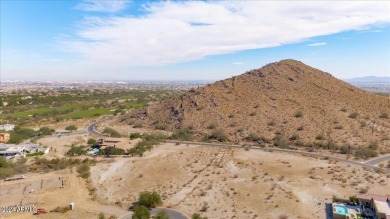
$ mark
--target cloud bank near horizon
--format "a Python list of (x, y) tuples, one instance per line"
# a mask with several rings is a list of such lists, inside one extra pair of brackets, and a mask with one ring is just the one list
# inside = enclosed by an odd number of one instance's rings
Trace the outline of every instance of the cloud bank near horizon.
[[(273, 47), (305, 41), (313, 37), (328, 35), (350, 30), (361, 30), (390, 23), (389, 9), (390, 3), (382, 1), (378, 2), (325, 2), (321, 1), (311, 2), (283, 2), (243, 1), (221, 1), (209, 2), (197, 1), (179, 2), (164, 1), (142, 5), (145, 14), (139, 15), (124, 15), (86, 16), (79, 25), (74, 37), (62, 38), (59, 42), (63, 51), (81, 55), (85, 64), (110, 67), (156, 66), (198, 60), (207, 56), (232, 53), (247, 50)], [(105, 6), (106, 12), (113, 12), (122, 10), (127, 1), (101, 1), (106, 3), (112, 2), (113, 6)], [(95, 1), (88, 0), (84, 3), (83, 10), (90, 11), (103, 11), (104, 7)], [(312, 43), (313, 46), (326, 45), (323, 43)]]

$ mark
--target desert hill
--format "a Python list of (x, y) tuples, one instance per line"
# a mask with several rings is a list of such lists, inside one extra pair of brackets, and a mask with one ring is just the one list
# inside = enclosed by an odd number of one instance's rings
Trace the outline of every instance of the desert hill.
[(367, 92), (335, 78), (330, 74), (308, 66), (301, 62), (294, 60), (283, 60), (247, 72), (241, 75), (207, 85), (163, 101), (131, 114), (129, 118), (141, 120), (144, 126), (173, 131), (183, 128), (190, 127), (197, 136), (201, 137), (209, 135), (217, 130), (221, 130), (228, 136), (228, 140), (237, 142), (246, 141), (259, 137), (266, 139), (272, 139), (279, 135), (287, 139), (307, 143), (322, 141), (331, 141), (341, 145), (361, 146), (366, 147), (371, 142), (377, 142), (381, 150), (390, 150), (390, 101), (389, 97), (381, 96)]

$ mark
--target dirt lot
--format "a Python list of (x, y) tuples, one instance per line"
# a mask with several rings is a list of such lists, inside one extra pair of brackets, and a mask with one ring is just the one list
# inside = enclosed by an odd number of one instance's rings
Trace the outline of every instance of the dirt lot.
[[(282, 153), (260, 151), (253, 149), (249, 150), (220, 147), (191, 146), (166, 143), (158, 146), (150, 152), (145, 153), (144, 157), (96, 158), (99, 162), (91, 168), (90, 183), (79, 177), (75, 170), (36, 174), (27, 174), (27, 179), (9, 182), (1, 181), (0, 200), (2, 206), (19, 205), (26, 206), (33, 204), (51, 210), (58, 206), (63, 207), (74, 201), (76, 209), (65, 213), (51, 213), (35, 216), (41, 218), (97, 218), (98, 212), (104, 212), (107, 217), (111, 215), (119, 216), (125, 214), (126, 210), (142, 191), (155, 191), (162, 195), (165, 207), (172, 207), (190, 215), (198, 211), (209, 218), (277, 218), (285, 213), (290, 218), (325, 218), (325, 203), (331, 202), (333, 195), (344, 198), (357, 194), (360, 190), (367, 189), (369, 193), (389, 195), (390, 176), (373, 171), (332, 161)], [(70, 142), (87, 140), (88, 135), (75, 135), (61, 138), (49, 137), (39, 140), (58, 150), (52, 156), (61, 153), (60, 149), (69, 146), (60, 144), (65, 138)], [(11, 213), (3, 218), (32, 218), (32, 213)], [(90, 195), (89, 188), (96, 188), (96, 200)], [(62, 178), (65, 184), (62, 189)]]
[(346, 197), (357, 194), (361, 189), (368, 188), (368, 193), (384, 194), (390, 183), (389, 176), (360, 168), (331, 161), (280, 153), (274, 153), (251, 150), (207, 147), (166, 144), (162, 144), (142, 158), (114, 158), (98, 164), (92, 169), (92, 183), (96, 187), (98, 200), (103, 203), (127, 207), (143, 190), (156, 191), (164, 197), (164, 206), (173, 207), (190, 215), (195, 212), (201, 212), (210, 218), (275, 218), (280, 215), (285, 214), (292, 218), (325, 218), (324, 203), (332, 201), (332, 196)]

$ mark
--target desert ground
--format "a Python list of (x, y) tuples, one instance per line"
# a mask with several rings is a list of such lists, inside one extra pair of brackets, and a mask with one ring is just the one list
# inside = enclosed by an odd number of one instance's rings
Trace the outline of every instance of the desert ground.
[[(333, 195), (344, 198), (355, 195), (366, 188), (368, 193), (389, 195), (390, 176), (382, 173), (334, 161), (284, 153), (266, 152), (253, 149), (202, 146), (181, 144), (164, 143), (157, 146), (142, 157), (126, 157), (94, 158), (99, 162), (91, 168), (91, 177), (86, 180), (80, 178), (75, 170), (69, 169), (57, 172), (26, 174), (26, 179), (6, 182), (2, 181), (0, 195), (1, 206), (37, 204), (36, 207), (43, 207), (49, 211), (58, 206), (63, 207), (75, 202), (76, 210), (63, 213), (49, 213), (37, 216), (43, 218), (96, 218), (101, 211), (107, 216), (113, 215), (117, 217), (126, 213), (132, 202), (136, 201), (140, 191), (156, 191), (163, 197), (163, 206), (179, 210), (189, 215), (198, 212), (209, 218), (276, 218), (284, 214), (291, 218), (325, 218), (325, 203), (331, 202)], [(42, 138), (38, 142), (52, 148), (51, 153), (45, 156), (52, 157), (63, 156), (72, 144), (83, 144), (91, 136), (87, 134), (75, 134), (59, 138), (54, 136)], [(11, 213), (3, 218), (31, 218), (32, 213)], [(128, 149), (137, 142), (125, 139)], [(61, 177), (65, 182), (65, 187), (61, 188)], [(94, 193), (89, 192), (95, 189)]]

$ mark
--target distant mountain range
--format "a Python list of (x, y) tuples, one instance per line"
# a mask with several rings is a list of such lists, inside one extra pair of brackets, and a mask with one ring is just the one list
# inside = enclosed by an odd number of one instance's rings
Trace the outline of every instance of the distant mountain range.
[(381, 77), (371, 76), (367, 76), (365, 77), (360, 77), (348, 79), (344, 79), (345, 82), (355, 84), (358, 83), (390, 83), (390, 77)]

